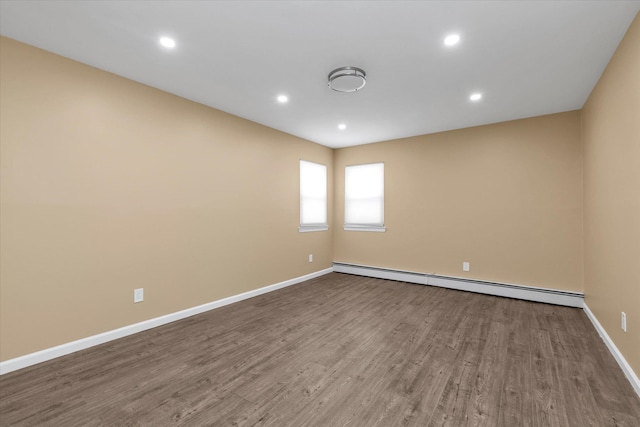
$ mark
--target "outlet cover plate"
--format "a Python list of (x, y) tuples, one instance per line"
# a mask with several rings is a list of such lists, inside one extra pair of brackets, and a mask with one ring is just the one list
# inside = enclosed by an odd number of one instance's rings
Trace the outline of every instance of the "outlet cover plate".
[(144, 290), (143, 288), (139, 288), (134, 290), (134, 303), (144, 302)]

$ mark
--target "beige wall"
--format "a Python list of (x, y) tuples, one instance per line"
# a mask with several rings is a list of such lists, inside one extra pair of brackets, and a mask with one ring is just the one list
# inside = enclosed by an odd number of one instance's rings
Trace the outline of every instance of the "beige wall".
[[(581, 222), (582, 180), (579, 112), (564, 113), (336, 150), (334, 157), (335, 177), (334, 260), (342, 262), (567, 290), (582, 291), (582, 226)], [(385, 233), (344, 231), (344, 166), (370, 162), (385, 162)], [(462, 272), (462, 261), (470, 262), (470, 272)]]
[[(299, 233), (299, 158), (327, 164), (332, 177), (332, 150), (11, 40), (0, 39), (1, 201), (0, 360), (11, 358), (330, 267), (332, 259), (331, 232)], [(133, 288), (145, 288), (145, 302), (133, 305)], [(314, 263), (308, 263), (309, 254), (314, 253)]]
[[(584, 174), (585, 302), (601, 323), (636, 373), (640, 375), (640, 15), (633, 22), (583, 109), (582, 114), (582, 131), (584, 146)], [(623, 332), (620, 325), (620, 314), (623, 310), (627, 315), (627, 333)]]

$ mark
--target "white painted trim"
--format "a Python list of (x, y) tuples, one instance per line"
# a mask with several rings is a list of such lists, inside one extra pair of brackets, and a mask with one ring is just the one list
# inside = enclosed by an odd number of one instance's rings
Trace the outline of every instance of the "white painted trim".
[(377, 278), (400, 281), (411, 283), (426, 285), (426, 277), (424, 273), (394, 270), (382, 268), (371, 267), (358, 265), (339, 263), (334, 262), (333, 267), (335, 272), (344, 273)]
[(0, 363), (0, 375), (24, 368), (62, 356), (140, 332), (224, 306), (312, 279), (333, 272), (333, 267), (260, 288), (176, 312), (137, 323), (67, 343), (4, 361)]
[(638, 396), (640, 397), (640, 380), (617, 347), (606, 331), (599, 322), (586, 303), (583, 306), (583, 310), (604, 342), (631, 384)]
[(492, 282), (463, 278), (443, 276), (429, 273), (413, 272), (358, 265), (339, 263), (334, 262), (334, 271), (338, 272), (414, 283), (472, 292), (545, 303), (581, 308), (585, 297), (582, 293), (552, 289), (534, 287), (511, 284)]
[(386, 232), (386, 227), (382, 226), (362, 226), (344, 225), (344, 231), (349, 231), (370, 232)]
[(299, 228), (299, 232), (304, 233), (309, 232), (326, 231), (329, 229), (328, 225), (320, 225), (314, 226), (304, 225), (300, 225)]

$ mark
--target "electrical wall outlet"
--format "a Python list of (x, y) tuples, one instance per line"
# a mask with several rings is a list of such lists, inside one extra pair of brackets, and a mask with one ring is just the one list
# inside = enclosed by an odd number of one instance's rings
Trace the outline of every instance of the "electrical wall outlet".
[(470, 263), (468, 262), (463, 262), (463, 271), (470, 271)]
[(626, 316), (625, 312), (621, 312), (621, 327), (624, 332), (627, 332), (626, 317)]
[(139, 289), (134, 289), (134, 303), (136, 303), (143, 302), (144, 298), (144, 289), (142, 288), (137, 288)]
[(313, 262), (313, 254), (309, 254), (309, 258), (308, 258), (310, 263)]

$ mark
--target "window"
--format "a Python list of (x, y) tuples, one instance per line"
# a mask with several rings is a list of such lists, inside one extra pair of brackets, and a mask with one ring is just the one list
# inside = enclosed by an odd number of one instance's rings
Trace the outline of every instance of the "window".
[(307, 161), (300, 160), (300, 225), (299, 230), (300, 232), (328, 230), (327, 219), (327, 166)]
[(345, 222), (344, 229), (352, 231), (385, 231), (384, 220), (384, 163), (377, 163), (373, 164), (369, 164), (350, 166), (345, 167)]

